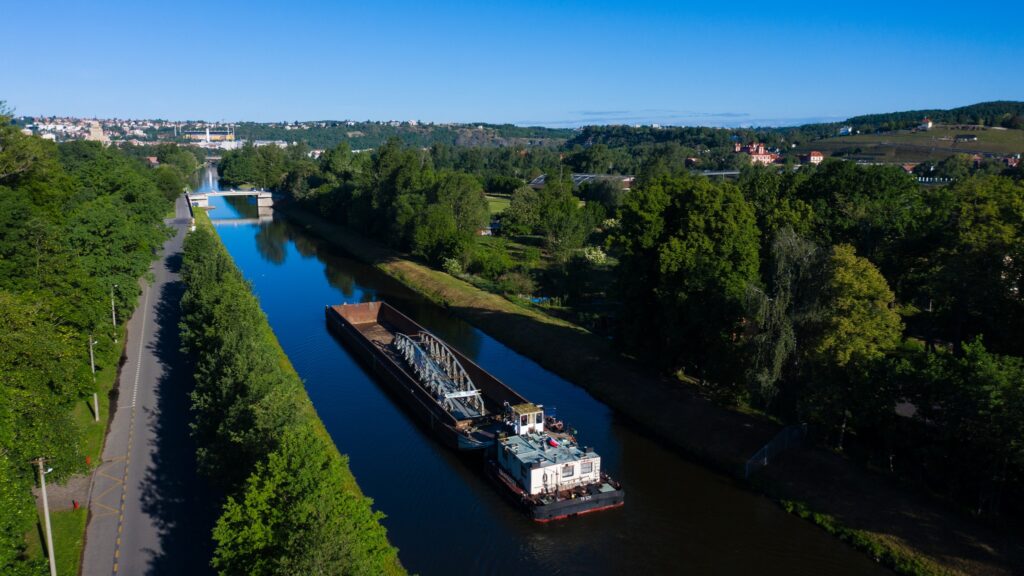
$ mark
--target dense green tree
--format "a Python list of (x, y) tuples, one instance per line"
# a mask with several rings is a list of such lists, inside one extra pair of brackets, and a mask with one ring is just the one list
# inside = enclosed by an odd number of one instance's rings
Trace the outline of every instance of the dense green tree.
[(754, 166), (743, 169), (739, 181), (739, 185), (745, 196), (755, 209), (759, 228), (762, 232), (764, 241), (769, 244), (780, 230), (787, 228), (804, 237), (811, 233), (814, 222), (813, 210), (805, 201), (797, 196), (796, 192), (802, 182), (808, 178), (807, 170), (803, 170), (798, 174), (791, 172), (782, 173), (775, 167)]
[(486, 191), (491, 194), (507, 195), (511, 195), (523, 185), (523, 181), (519, 178), (513, 176), (501, 175), (494, 175), (486, 179), (485, 187)]
[(945, 367), (932, 384), (944, 391), (934, 404), (922, 404), (926, 417), (932, 420), (947, 439), (947, 444), (955, 449), (956, 455), (965, 459), (960, 468), (970, 471), (978, 480), (977, 512), (997, 515), (1000, 505), (999, 497), (1008, 483), (1024, 481), (1024, 358), (990, 354), (978, 339), (964, 345), (962, 358), (945, 358)]
[(815, 233), (822, 244), (848, 243), (854, 245), (858, 253), (874, 261), (878, 261), (883, 271), (892, 269), (889, 264), (893, 259), (890, 254), (897, 239), (916, 233), (926, 214), (924, 199), (915, 180), (897, 166), (859, 166), (852, 162), (829, 160), (819, 166), (811, 176), (798, 184), (798, 197), (812, 205), (815, 222)]
[(550, 186), (546, 186), (539, 193), (538, 219), (536, 231), (544, 237), (547, 248), (561, 261), (566, 261), (574, 251), (582, 246), (593, 226), (593, 222), (587, 218), (579, 204), (579, 200), (567, 189)]
[(797, 330), (800, 326), (814, 321), (821, 313), (818, 303), (821, 291), (820, 273), (824, 256), (818, 246), (802, 237), (789, 228), (784, 228), (775, 234), (767, 262), (766, 291), (752, 285), (748, 291), (748, 315), (755, 326), (750, 344), (752, 354), (749, 360), (749, 380), (755, 401), (762, 406), (771, 407), (781, 385), (786, 384), (782, 377), (793, 378), (793, 363), (798, 347)]
[(512, 195), (509, 207), (501, 215), (502, 233), (512, 235), (530, 234), (539, 227), (541, 206), (539, 192), (528, 186), (520, 186)]
[(486, 199), (480, 181), (468, 174), (458, 173), (445, 173), (438, 175), (436, 183), (428, 196), (428, 201), (432, 204), (437, 204), (445, 207), (451, 211), (456, 223), (456, 227), (461, 234), (472, 235), (488, 223), (489, 213)]
[(622, 184), (619, 180), (610, 178), (601, 178), (581, 185), (579, 189), (579, 196), (584, 200), (588, 202), (595, 202), (603, 206), (607, 214), (614, 214), (621, 203), (624, 195)]
[(155, 169), (155, 176), (156, 184), (160, 191), (167, 199), (172, 200), (180, 196), (186, 187), (186, 179), (176, 167), (169, 165), (161, 165)]
[(955, 345), (983, 334), (989, 347), (1000, 352), (1024, 355), (1024, 336), (1018, 328), (1024, 320), (1024, 301), (1019, 297), (1024, 276), (1020, 262), (1024, 262), (1024, 185), (1005, 178), (988, 176), (970, 178), (958, 183), (950, 192), (951, 205), (939, 241), (932, 245), (925, 274), (927, 278), (925, 289), (942, 333)]
[(416, 225), (412, 245), (413, 253), (422, 257), (432, 264), (440, 264), (443, 259), (451, 257), (461, 257), (467, 246), (467, 238), (459, 231), (457, 221), (452, 211), (449, 207), (438, 204), (432, 204), (427, 207)]
[(622, 225), (615, 242), (621, 250), (619, 280), (624, 306), (629, 313), (623, 314), (622, 337), (629, 347), (650, 356), (663, 367), (681, 370), (730, 388), (740, 381), (735, 364), (714, 362), (713, 358), (727, 358), (735, 353), (743, 319), (743, 302), (749, 286), (758, 282), (758, 252), (759, 236), (753, 211), (735, 185), (685, 175), (660, 174), (648, 178), (627, 197), (622, 209)]
[(856, 255), (852, 245), (839, 245), (834, 247), (826, 264), (827, 272), (822, 304), (823, 310), (815, 339), (809, 352), (824, 363), (843, 368), (852, 363), (867, 363), (880, 359), (899, 342), (902, 326), (898, 312), (894, 308), (894, 295), (878, 269), (866, 259)]
[(872, 393), (872, 385), (868, 375), (873, 364), (880, 361), (899, 344), (903, 322), (894, 307), (894, 295), (878, 269), (866, 259), (856, 255), (852, 245), (835, 245), (824, 265), (822, 290), (819, 300), (820, 311), (801, 328), (806, 337), (803, 346), (809, 367), (803, 413), (813, 420), (829, 425), (839, 424), (837, 447), (842, 449), (849, 420), (857, 414), (854, 404)]
[[(346, 460), (333, 454), (334, 448), (308, 426), (300, 426), (289, 431), (283, 439), (280, 448), (269, 456), (266, 464), (258, 463), (239, 498), (230, 497), (214, 530), (214, 537), (218, 544), (213, 564), (222, 574), (256, 575), (295, 574), (333, 575), (338, 574), (379, 574), (394, 570), (394, 550), (385, 544), (384, 531), (379, 522), (383, 515), (370, 509), (368, 500), (354, 493), (344, 480)], [(362, 531), (368, 526), (376, 526), (376, 530), (368, 534)]]

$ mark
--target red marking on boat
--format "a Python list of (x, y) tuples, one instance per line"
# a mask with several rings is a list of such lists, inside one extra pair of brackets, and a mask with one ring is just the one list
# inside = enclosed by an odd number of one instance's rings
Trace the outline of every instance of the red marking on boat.
[(544, 519), (533, 518), (534, 521), (540, 523), (546, 523), (552, 521), (564, 519), (573, 516), (579, 516), (595, 512), (597, 512), (624, 506), (624, 501), (618, 503), (596, 508), (590, 509), (580, 512), (558, 516), (550, 518)]

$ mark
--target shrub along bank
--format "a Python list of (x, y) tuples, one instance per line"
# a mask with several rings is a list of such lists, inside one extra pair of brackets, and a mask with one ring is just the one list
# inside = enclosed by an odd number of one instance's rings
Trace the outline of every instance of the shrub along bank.
[(182, 275), (187, 287), (182, 300), (182, 334), (184, 350), (195, 360), (195, 389), (192, 395), (192, 430), (197, 443), (199, 469), (229, 494), (213, 534), (216, 544), (213, 565), (222, 574), (404, 574), (395, 549), (388, 541), (380, 520), (384, 515), (371, 509), (372, 501), (362, 494), (348, 467), (347, 458), (339, 453), (316, 413), (296, 372), (283, 352), (248, 285), (204, 217), (200, 216), (200, 227), (186, 239)]

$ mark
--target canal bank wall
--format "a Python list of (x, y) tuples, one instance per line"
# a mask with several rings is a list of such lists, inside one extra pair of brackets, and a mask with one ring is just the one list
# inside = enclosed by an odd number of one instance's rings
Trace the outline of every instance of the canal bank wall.
[[(546, 368), (576, 384), (664, 442), (711, 467), (742, 480), (746, 460), (777, 433), (780, 426), (761, 416), (734, 411), (706, 400), (693, 388), (647, 371), (617, 354), (607, 341), (575, 325), (523, 307), (416, 262), (357, 233), (293, 204), (277, 210), (302, 228), (357, 259), (370, 264)], [(749, 485), (778, 501), (789, 511), (811, 521), (898, 572), (909, 574), (1015, 574), (1024, 563), (1024, 546), (1012, 537), (976, 522), (930, 498), (918, 494), (837, 455), (808, 447), (774, 463), (755, 475)]]

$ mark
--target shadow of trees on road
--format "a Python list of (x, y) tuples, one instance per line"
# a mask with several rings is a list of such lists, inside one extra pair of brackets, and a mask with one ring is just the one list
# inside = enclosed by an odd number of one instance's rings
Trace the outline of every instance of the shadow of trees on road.
[[(145, 419), (137, 423), (150, 427), (155, 435), (151, 442), (152, 460), (141, 483), (143, 512), (154, 519), (159, 533), (159, 549), (147, 551), (151, 554), (147, 575), (186, 574), (193, 576), (214, 573), (209, 564), (213, 549), (211, 534), (222, 498), (196, 471), (194, 443), (189, 433), (189, 394), (193, 387), (190, 364), (180, 350), (180, 301), (185, 288), (181, 281), (176, 279), (163, 285), (156, 308), (156, 339), (150, 350), (161, 365), (162, 374), (155, 386), (156, 408), (145, 413)], [(176, 275), (180, 269), (182, 257), (179, 252), (166, 259), (168, 271)]]

